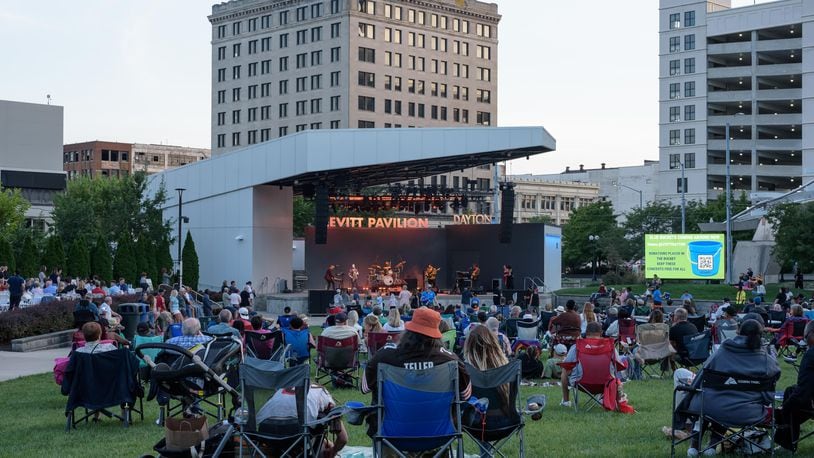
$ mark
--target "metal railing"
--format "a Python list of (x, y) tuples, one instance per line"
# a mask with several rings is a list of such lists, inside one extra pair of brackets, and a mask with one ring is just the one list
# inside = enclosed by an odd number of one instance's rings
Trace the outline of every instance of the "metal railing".
[(524, 277), (524, 289), (530, 289), (530, 287), (536, 287), (539, 293), (547, 293), (548, 289), (545, 284), (543, 280), (539, 277)]

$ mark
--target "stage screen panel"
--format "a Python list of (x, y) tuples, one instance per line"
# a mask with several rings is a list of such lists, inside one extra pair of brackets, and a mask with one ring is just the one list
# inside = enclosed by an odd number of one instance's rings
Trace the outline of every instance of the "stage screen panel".
[(645, 234), (645, 269), (647, 278), (651, 278), (655, 275), (667, 279), (725, 279), (725, 234)]

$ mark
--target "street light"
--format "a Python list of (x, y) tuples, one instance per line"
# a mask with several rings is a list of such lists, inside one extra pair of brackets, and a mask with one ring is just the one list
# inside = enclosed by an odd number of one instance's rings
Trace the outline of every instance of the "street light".
[(643, 191), (618, 182), (614, 185), (616, 186), (626, 188), (639, 194), (639, 209), (641, 210), (643, 207)]
[(588, 235), (588, 239), (593, 245), (592, 271), (592, 281), (597, 281), (597, 244), (601, 236), (595, 235)]
[(683, 160), (680, 161), (681, 171), (681, 233), (684, 234), (686, 233), (685, 227), (686, 221), (686, 202), (685, 195), (686, 191), (685, 180), (685, 165)]
[(174, 189), (178, 192), (178, 230), (177, 249), (179, 288), (183, 285), (182, 281), (183, 277), (183, 273), (182, 246), (182, 220), (183, 192), (187, 189), (183, 188), (178, 188)]

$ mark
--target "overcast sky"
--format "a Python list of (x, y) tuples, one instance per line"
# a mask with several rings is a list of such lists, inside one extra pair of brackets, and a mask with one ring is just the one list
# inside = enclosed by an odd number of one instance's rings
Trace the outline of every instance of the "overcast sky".
[[(0, 41), (3, 45), (3, 73), (0, 79), (0, 99), (45, 103), (49, 93), (54, 104), (65, 106), (64, 142), (68, 143), (97, 139), (210, 147), (210, 26), (206, 17), (211, 11), (211, 1), (198, 0), (62, 1), (4, 0), (0, 16)], [(561, 172), (566, 165), (596, 167), (603, 161), (612, 166), (640, 164), (644, 159), (658, 159), (658, 0), (605, 0), (497, 0), (503, 18), (499, 26), (498, 125), (544, 125), (557, 140), (558, 151), (509, 164), (509, 174)], [(735, 6), (752, 4), (754, 0), (732, 0)]]

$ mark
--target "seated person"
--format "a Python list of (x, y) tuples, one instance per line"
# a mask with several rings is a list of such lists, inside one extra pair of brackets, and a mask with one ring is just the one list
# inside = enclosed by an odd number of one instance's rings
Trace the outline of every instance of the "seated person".
[(400, 332), (405, 329), (404, 324), (397, 308), (393, 307), (390, 311), (388, 315), (387, 322), (383, 324), (383, 330), (387, 332)]
[[(272, 420), (297, 420), (297, 408), (294, 388), (280, 389), (260, 408), (256, 415), (258, 430), (273, 429)], [(323, 387), (313, 383), (308, 390), (307, 401), (306, 421), (310, 423), (327, 414), (336, 404), (329, 392)], [(327, 458), (337, 456), (339, 451), (347, 444), (348, 434), (340, 417), (328, 424), (329, 431), (334, 434), (334, 441), (329, 441), (326, 434), (323, 445), (323, 457)]]
[[(608, 329), (612, 324), (618, 320), (619, 313), (619, 309), (616, 307), (610, 307), (607, 312), (607, 315), (605, 319), (602, 324), (603, 329), (603, 333), (607, 334)], [(618, 323), (616, 326), (617, 334), (618, 336)]]
[(549, 327), (549, 332), (555, 335), (559, 338), (569, 338), (574, 340), (580, 336), (581, 332), (581, 317), (576, 311), (577, 306), (574, 300), (568, 300), (565, 308), (565, 312), (558, 315), (550, 320)]
[(554, 348), (554, 355), (546, 360), (543, 373), (543, 378), (561, 379), (562, 375), (562, 367), (558, 364), (564, 361), (568, 350), (564, 344), (557, 344)]
[(97, 320), (100, 318), (100, 313), (98, 307), (92, 301), (92, 294), (88, 293), (75, 305), (74, 312), (85, 311), (89, 311), (94, 314), (94, 319)]
[(96, 322), (87, 322), (82, 327), (82, 333), (85, 340), (85, 345), (76, 349), (75, 351), (81, 353), (97, 353), (115, 350), (119, 347), (115, 345), (107, 342), (103, 343), (101, 342), (102, 328), (100, 324)]
[(480, 311), (476, 313), (477, 321), (471, 322), (467, 328), (463, 330), (464, 336), (468, 336), (469, 334), (474, 328), (485, 324), (488, 319), (488, 314), (484, 311)]
[[(489, 330), (487, 326), (477, 326), (466, 339), (463, 350), (464, 358), (470, 365), (480, 371), (485, 371), (505, 366), (509, 362), (494, 333)], [(504, 428), (511, 425), (515, 418), (514, 407), (509, 401), (508, 385), (501, 385), (497, 390), (485, 390), (477, 395), (489, 399), (489, 406), (485, 419), (476, 418), (478, 425), (467, 425), (474, 428), (482, 426), (489, 430)]]
[(344, 311), (334, 315), (334, 320), (335, 324), (324, 329), (321, 335), (328, 338), (339, 340), (345, 339), (357, 335), (356, 329), (348, 324), (348, 316)]
[(212, 337), (201, 334), (200, 321), (195, 318), (188, 318), (183, 320), (182, 325), (182, 335), (168, 339), (166, 343), (179, 346), (186, 349), (190, 349), (196, 346), (211, 341)]
[(673, 323), (670, 329), (669, 336), (670, 343), (676, 351), (675, 358), (684, 359), (689, 357), (688, 351), (684, 344), (684, 337), (689, 336), (693, 336), (698, 334), (698, 329), (691, 323), (687, 322), (687, 311), (683, 307), (675, 310), (672, 317)]
[(118, 325), (116, 326), (111, 326), (109, 322), (104, 318), (100, 318), (98, 322), (102, 329), (102, 340), (110, 340), (116, 342), (117, 345), (124, 346), (130, 346), (131, 344), (123, 335), (119, 333), (120, 330)]
[(619, 326), (620, 322), (626, 322), (632, 320), (629, 309), (624, 307), (619, 309), (617, 315), (617, 319), (611, 322), (608, 326), (605, 332), (605, 337), (615, 338), (619, 337)]
[(103, 301), (98, 307), (100, 317), (106, 318), (109, 322), (113, 322), (114, 317), (116, 323), (121, 323), (122, 319), (121, 315), (116, 312), (112, 310), (113, 301), (111, 296), (106, 296)]
[(497, 339), (503, 351), (507, 356), (511, 356), (512, 353), (511, 346), (509, 339), (505, 334), (499, 331), (500, 321), (494, 317), (490, 317), (486, 320), (485, 324), (489, 331), (493, 333)]
[(217, 323), (209, 327), (206, 332), (209, 334), (221, 335), (222, 334), (230, 334), (239, 339), (240, 335), (239, 331), (230, 325), (232, 314), (228, 309), (222, 309), (217, 316)]
[(535, 346), (529, 346), (517, 351), (517, 357), (521, 362), (521, 374), (524, 379), (530, 379), (541, 378), (543, 374), (544, 366), (540, 359), (541, 351), (539, 347)]
[(775, 441), (783, 447), (794, 452), (798, 446), (794, 443), (800, 438), (800, 425), (814, 416), (814, 321), (810, 321), (805, 327), (804, 336), (808, 349), (804, 355), (800, 364), (797, 383), (786, 388), (782, 407), (776, 412), (776, 419), (778, 426)]
[(269, 329), (264, 329), (263, 324), (264, 324), (263, 319), (260, 315), (255, 315), (250, 319), (251, 327), (248, 331), (250, 331), (262, 334), (270, 333)]
[[(566, 407), (571, 407), (569, 387), (575, 386), (582, 379), (583, 373), (582, 367), (577, 358), (577, 346), (573, 345), (569, 350), (563, 362), (566, 363), (577, 363), (573, 369), (563, 368), (561, 376), (561, 384), (563, 396), (563, 400), (560, 405)], [(593, 339), (597, 339), (602, 337), (601, 323), (593, 322), (587, 325), (586, 332), (586, 338)], [(617, 371), (623, 369), (624, 366), (620, 367), (612, 362), (610, 369), (611, 374), (616, 375)], [(623, 401), (625, 397), (620, 384), (617, 393), (617, 401)], [(618, 352), (614, 348), (616, 362), (620, 360)]]

